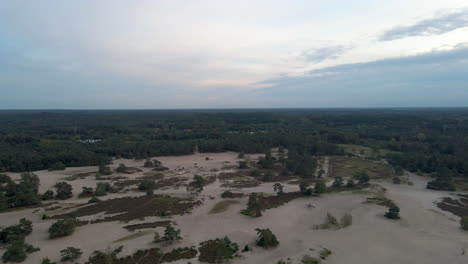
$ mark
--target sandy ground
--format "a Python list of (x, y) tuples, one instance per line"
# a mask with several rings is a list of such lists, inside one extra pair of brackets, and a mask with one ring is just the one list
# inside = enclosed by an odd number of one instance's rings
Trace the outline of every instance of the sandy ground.
[[(458, 217), (448, 212), (441, 211), (434, 203), (443, 197), (453, 195), (447, 192), (426, 190), (425, 186), (427, 178), (410, 174), (410, 179), (415, 185), (396, 185), (384, 182), (378, 183), (387, 189), (387, 197), (393, 200), (400, 206), (402, 219), (398, 221), (389, 220), (383, 217), (386, 207), (363, 203), (368, 195), (348, 193), (327, 194), (321, 197), (297, 199), (277, 208), (265, 211), (262, 217), (251, 218), (238, 213), (246, 207), (247, 197), (239, 199), (240, 204), (233, 204), (224, 212), (216, 214), (208, 214), (214, 205), (223, 200), (219, 195), (228, 188), (221, 187), (221, 182), (217, 181), (205, 187), (203, 192), (197, 197), (204, 202), (189, 214), (181, 216), (174, 216), (168, 219), (176, 222), (182, 233), (183, 240), (172, 245), (163, 247), (164, 251), (177, 247), (196, 246), (202, 241), (227, 236), (233, 241), (238, 243), (241, 250), (246, 244), (252, 247), (254, 251), (243, 253), (231, 263), (275, 263), (281, 259), (299, 263), (303, 255), (317, 256), (321, 248), (329, 248), (333, 253), (324, 263), (348, 263), (352, 264), (399, 263), (468, 263), (468, 233), (459, 228)], [(123, 244), (123, 251), (119, 256), (131, 254), (139, 249), (159, 246), (151, 243), (154, 231), (163, 233), (163, 227), (142, 230), (141, 235), (129, 240), (118, 242), (113, 242), (134, 233), (121, 228), (125, 225), (164, 220), (169, 218), (151, 217), (126, 223), (110, 222), (81, 226), (70, 236), (52, 240), (48, 239), (47, 229), (56, 220), (41, 220), (45, 208), (34, 208), (0, 213), (1, 226), (15, 225), (22, 216), (33, 221), (34, 232), (25, 239), (30, 244), (41, 247), (40, 251), (29, 255), (24, 263), (39, 263), (42, 258), (47, 256), (54, 261), (60, 260), (59, 251), (69, 246), (79, 247), (84, 252), (79, 262), (83, 264), (94, 250), (110, 250)], [(163, 173), (167, 177), (185, 177), (192, 178), (195, 173), (206, 176), (234, 170), (238, 163), (237, 153), (227, 153), (207, 153), (173, 157), (157, 157), (170, 170)], [(51, 189), (56, 182), (76, 173), (96, 171), (97, 167), (81, 167), (79, 168), (68, 168), (64, 171), (37, 171), (41, 181), (40, 192)], [(328, 211), (338, 218), (349, 212), (353, 217), (353, 223), (350, 227), (338, 230), (315, 230), (313, 226), (322, 223)], [(276, 249), (266, 250), (255, 246), (256, 233), (254, 228), (270, 228), (278, 237), (280, 244)], [(96, 181), (94, 175), (83, 179), (68, 182), (73, 185), (75, 197), (57, 204), (63, 208), (85, 202), (89, 199), (80, 199), (76, 197), (83, 186), (95, 187)], [(116, 168), (120, 163), (144, 170), (131, 175), (121, 174), (132, 179), (140, 176), (151, 169), (143, 168), (143, 160), (138, 161), (121, 159), (114, 161), (112, 168)], [(247, 194), (255, 191), (273, 194), (273, 183), (265, 183), (257, 187), (230, 190)], [(155, 194), (170, 194), (176, 196), (188, 196), (185, 187), (157, 190)], [(143, 195), (140, 191), (106, 195), (103, 199), (109, 199), (117, 197)], [(297, 185), (283, 184), (286, 192), (299, 190)], [(321, 163), (324, 170), (328, 173), (328, 159), (324, 158)], [(177, 261), (173, 263), (198, 263), (197, 259)], [(66, 212), (60, 209), (46, 214)], [(260, 155), (250, 155), (249, 159), (254, 160)], [(14, 178), (18, 178), (19, 174), (7, 173)], [(467, 255), (462, 255), (462, 251), (466, 247)], [(0, 255), (5, 251), (0, 249)]]

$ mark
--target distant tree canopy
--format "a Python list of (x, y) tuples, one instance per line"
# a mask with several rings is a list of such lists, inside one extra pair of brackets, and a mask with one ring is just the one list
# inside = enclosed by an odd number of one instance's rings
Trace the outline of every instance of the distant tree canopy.
[(290, 172), (306, 178), (314, 176), (316, 164), (314, 157), (318, 155), (341, 155), (346, 154), (340, 144), (350, 144), (368, 147), (375, 153), (386, 157), (392, 165), (411, 171), (434, 174), (443, 169), (449, 172), (449, 177), (458, 176), (468, 177), (468, 109), (423, 109), (403, 110), (399, 109), (343, 110), (244, 110), (156, 111), (4, 111), (0, 112), (0, 165), (0, 171), (22, 172), (46, 169), (61, 169), (72, 166), (105, 165), (114, 157), (146, 159), (154, 156), (183, 155), (196, 151), (203, 152), (237, 151), (243, 153), (266, 153), (261, 168), (269, 168), (273, 159), (268, 150), (273, 147), (281, 147), (285, 164)]

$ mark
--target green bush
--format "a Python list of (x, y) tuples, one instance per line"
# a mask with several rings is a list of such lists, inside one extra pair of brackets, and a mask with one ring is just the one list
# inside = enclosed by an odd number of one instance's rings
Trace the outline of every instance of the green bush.
[(42, 194), (41, 199), (44, 200), (50, 200), (54, 198), (54, 192), (51, 190), (47, 190), (46, 192)]
[(316, 194), (320, 194), (325, 193), (327, 188), (324, 180), (318, 180), (315, 184), (314, 191)]
[(52, 238), (62, 237), (70, 235), (74, 232), (76, 225), (77, 227), (77, 223), (76, 219), (72, 218), (66, 218), (68, 219), (63, 219), (59, 220), (51, 225), (48, 231), (49, 235), (49, 238), (54, 239)]
[(222, 198), (234, 198), (234, 196), (232, 192), (230, 191), (224, 191), (221, 195)]
[(65, 182), (57, 182), (54, 187), (56, 188), (56, 198), (59, 199), (63, 200), (71, 198), (73, 195), (72, 190), (72, 186), (69, 184)]
[(96, 196), (103, 196), (110, 192), (114, 192), (114, 188), (108, 183), (99, 182), (98, 184), (97, 182), (96, 188), (94, 194)]
[(94, 195), (94, 191), (92, 187), (82, 187), (82, 192), (77, 196), (80, 197), (90, 197)]
[(88, 199), (88, 203), (96, 203), (102, 201), (98, 198), (93, 196), (89, 201)]
[(400, 218), (399, 214), (400, 210), (398, 206), (395, 205), (390, 207), (389, 208), (388, 212), (385, 213), (385, 217), (389, 218), (390, 219), (398, 219)]

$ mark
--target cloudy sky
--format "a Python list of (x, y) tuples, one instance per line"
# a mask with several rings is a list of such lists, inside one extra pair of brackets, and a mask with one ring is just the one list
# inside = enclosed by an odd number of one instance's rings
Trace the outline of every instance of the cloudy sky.
[(169, 0), (165, 1), (95, 0), (66, 1), (60, 0), (0, 0), (0, 109), (28, 109), (205, 108), (322, 107), (371, 107), (468, 106), (468, 4), (466, 0), (395, 0), (391, 1), (371, 0), (330, 0), (326, 1), (304, 0), (238, 0), (234, 1), (214, 0)]

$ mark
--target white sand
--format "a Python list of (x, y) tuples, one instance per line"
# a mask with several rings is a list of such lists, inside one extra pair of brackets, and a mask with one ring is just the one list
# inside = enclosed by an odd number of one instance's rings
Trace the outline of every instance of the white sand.
[[(443, 212), (433, 203), (442, 197), (450, 196), (447, 192), (425, 190), (426, 177), (410, 175), (413, 186), (378, 183), (388, 189), (387, 197), (393, 200), (400, 206), (402, 219), (398, 221), (389, 220), (383, 217), (386, 207), (363, 203), (366, 196), (351, 193), (329, 194), (319, 198), (303, 198), (294, 200), (278, 208), (266, 210), (261, 218), (251, 218), (238, 213), (246, 206), (247, 197), (240, 199), (241, 203), (230, 205), (227, 211), (217, 214), (208, 214), (212, 207), (221, 200), (220, 195), (226, 188), (222, 188), (219, 180), (205, 187), (199, 198), (203, 200), (203, 204), (193, 210), (192, 214), (172, 217), (182, 232), (183, 240), (171, 246), (165, 246), (163, 250), (184, 246), (197, 246), (201, 241), (228, 236), (242, 248), (247, 244), (253, 248), (252, 252), (244, 253), (232, 263), (275, 263), (279, 260), (290, 258), (297, 264), (305, 253), (315, 257), (324, 246), (334, 253), (325, 261), (330, 264), (347, 263), (371, 264), (380, 263), (435, 263), (468, 263), (468, 255), (461, 255), (462, 249), (468, 242), (468, 233), (460, 230), (457, 217), (448, 212)], [(81, 226), (70, 236), (52, 240), (48, 239), (47, 230), (54, 220), (40, 220), (44, 210), (39, 208), (0, 213), (1, 226), (16, 224), (22, 216), (33, 221), (34, 229), (33, 233), (27, 237), (26, 241), (42, 249), (38, 252), (29, 255), (24, 263), (39, 263), (42, 258), (47, 256), (54, 261), (60, 260), (59, 251), (69, 246), (79, 247), (84, 253), (79, 262), (83, 264), (94, 250), (109, 250), (123, 244), (124, 248), (120, 256), (131, 254), (137, 250), (157, 246), (151, 243), (153, 237), (151, 231), (137, 238), (116, 243), (112, 242), (133, 233), (121, 227), (125, 225), (164, 220), (168, 218), (148, 217), (142, 221), (136, 220), (128, 223), (110, 222)], [(173, 157), (157, 157), (170, 170), (163, 173), (168, 177), (185, 177), (192, 178), (195, 173), (202, 175), (211, 175), (225, 171), (233, 171), (225, 166), (237, 166), (237, 153), (207, 153)], [(68, 168), (64, 171), (37, 171), (41, 181), (40, 192), (51, 189), (54, 183), (77, 172), (97, 171), (97, 167), (82, 167), (80, 168)], [(328, 211), (339, 218), (346, 213), (351, 213), (353, 217), (353, 225), (347, 228), (338, 230), (314, 230), (312, 227), (323, 222)], [(278, 237), (280, 244), (276, 249), (266, 250), (255, 246), (256, 233), (254, 228), (270, 228)], [(76, 196), (83, 186), (95, 187), (96, 181), (94, 175), (83, 179), (68, 182), (73, 185), (75, 197), (65, 201), (60, 201), (58, 205), (64, 207), (85, 202), (89, 199), (78, 199)], [(126, 165), (141, 168), (143, 172), (123, 176), (135, 178), (150, 170), (142, 167), (144, 161), (122, 160), (114, 160), (113, 169), (121, 163)], [(258, 187), (235, 190), (247, 194), (254, 191), (273, 194), (273, 183), (265, 183)], [(170, 188), (154, 192), (181, 196), (188, 195), (184, 187), (178, 189)], [(106, 199), (124, 196), (144, 195), (136, 191), (122, 194), (112, 194), (101, 198)], [(299, 190), (297, 185), (283, 184), (286, 192)], [(199, 263), (196, 259), (178, 261), (177, 263)], [(327, 173), (328, 160), (324, 158), (322, 164)], [(8, 173), (11, 177), (18, 178), (18, 174)], [(162, 235), (163, 227), (155, 229)], [(255, 160), (260, 155), (251, 155), (251, 159)], [(308, 208), (306, 204), (313, 204), (314, 208)]]

